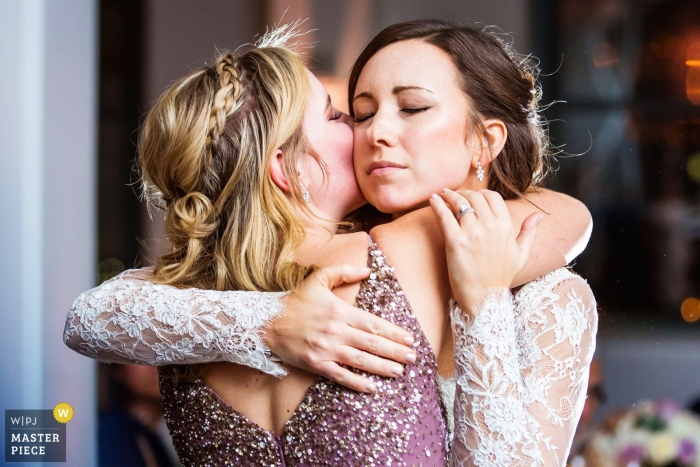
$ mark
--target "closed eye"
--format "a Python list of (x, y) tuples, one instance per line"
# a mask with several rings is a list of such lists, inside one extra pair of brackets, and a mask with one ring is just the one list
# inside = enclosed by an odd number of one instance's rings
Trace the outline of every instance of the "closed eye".
[[(432, 106), (425, 106), (421, 107), (405, 107), (400, 109), (401, 112), (411, 115), (419, 113), (430, 109)], [(360, 123), (365, 121), (374, 116), (374, 113), (367, 113), (369, 114), (359, 115), (354, 118), (355, 123)]]
[(400, 111), (409, 114), (414, 114), (422, 112), (427, 110), (431, 108), (431, 106), (425, 106), (423, 107), (409, 107), (401, 108)]
[(333, 109), (333, 112), (330, 118), (331, 121), (335, 120), (339, 120), (342, 116), (342, 112), (341, 112), (337, 110)]
[(367, 114), (366, 114), (354, 117), (353, 119), (355, 123), (360, 123), (365, 121), (374, 116), (374, 113), (369, 113)]

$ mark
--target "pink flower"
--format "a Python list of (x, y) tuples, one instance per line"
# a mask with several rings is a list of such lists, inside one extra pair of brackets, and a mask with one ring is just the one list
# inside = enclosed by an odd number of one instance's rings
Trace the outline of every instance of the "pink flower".
[(680, 440), (679, 451), (677, 458), (680, 463), (689, 465), (694, 462), (696, 456), (697, 450), (696, 446), (693, 440), (687, 438)]
[(634, 443), (626, 446), (619, 452), (619, 459), (622, 465), (626, 465), (632, 462), (640, 463), (644, 457), (644, 447), (639, 444)]
[(654, 407), (655, 411), (658, 415), (658, 417), (665, 421), (668, 421), (676, 415), (680, 410), (676, 402), (671, 399), (667, 398), (661, 398), (654, 403)]

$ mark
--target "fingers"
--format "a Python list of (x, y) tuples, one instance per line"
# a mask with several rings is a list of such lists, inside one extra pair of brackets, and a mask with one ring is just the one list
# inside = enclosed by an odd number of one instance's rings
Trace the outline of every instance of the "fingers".
[(371, 393), (376, 391), (376, 385), (370, 378), (353, 372), (341, 366), (334, 362), (323, 362), (325, 363), (313, 372), (318, 374), (352, 390), (365, 393)]
[[(362, 331), (366, 338), (373, 337), (380, 337), (397, 344), (403, 352), (407, 351), (406, 346), (411, 347), (414, 341), (413, 336), (406, 330), (384, 319), (370, 313), (348, 305), (349, 309), (349, 316), (347, 320), (348, 324), (357, 330)], [(372, 350), (366, 348), (364, 350)]]
[(520, 269), (524, 266), (528, 259), (536, 237), (537, 229), (539, 222), (542, 220), (543, 214), (535, 212), (526, 218), (521, 227), (520, 233), (516, 239), (516, 242), (521, 253), (519, 263)]
[[(448, 203), (452, 205), (456, 216), (462, 205), (466, 205), (474, 209), (474, 213), (468, 213), (461, 217), (475, 214), (471, 221), (475, 219), (482, 221), (489, 220), (498, 217), (493, 211), (491, 206), (485, 197), (485, 194), (492, 193), (487, 190), (483, 190), (480, 192), (465, 190), (457, 192), (447, 189), (445, 189), (441, 195)], [(507, 214), (507, 209), (503, 202), (503, 207)], [(501, 207), (496, 208), (502, 213)], [(467, 217), (467, 222), (470, 222), (470, 217)], [(494, 198), (494, 204), (497, 204), (496, 200)], [(498, 197), (501, 195), (494, 194)], [(510, 218), (508, 213), (508, 220)]]
[[(392, 371), (390, 367), (397, 364), (415, 363), (416, 355), (412, 348), (395, 342), (391, 340), (356, 329), (352, 329), (347, 338), (347, 345), (360, 351), (364, 351), (382, 360), (383, 366), (370, 369), (366, 368), (361, 368), (370, 372), (387, 376), (392, 376)], [(380, 371), (373, 371), (376, 369)]]
[(346, 264), (345, 265), (341, 265), (324, 268), (314, 273), (316, 276), (319, 283), (326, 288), (331, 289), (336, 287), (345, 283), (353, 283), (361, 280), (367, 277), (370, 272), (369, 268), (355, 268)]
[(384, 359), (363, 351), (357, 349), (353, 347), (345, 346), (340, 349), (337, 358), (338, 363), (341, 363), (350, 367), (370, 373), (385, 377), (396, 377), (402, 375), (404, 371), (404, 366), (393, 361)]
[(484, 198), (487, 202), (491, 210), (496, 217), (500, 219), (511, 219), (510, 213), (505, 202), (500, 194), (494, 191), (488, 190), (480, 190), (479, 192)]
[(451, 238), (459, 234), (460, 227), (452, 210), (450, 209), (442, 198), (436, 194), (432, 194), (430, 200), (430, 204), (433, 211), (438, 218), (442, 231), (446, 238)]
[[(474, 220), (473, 213), (475, 215), (474, 208), (469, 200), (463, 195), (448, 189), (444, 189), (441, 195), (447, 204), (452, 209), (453, 215), (459, 223), (466, 215), (466, 222), (472, 221)], [(464, 213), (463, 211), (465, 208), (470, 209)], [(463, 212), (460, 216), (459, 212)]]
[(440, 196), (443, 198), (443, 199), (452, 210), (453, 216), (457, 216), (463, 206), (471, 207), (471, 205), (465, 197), (458, 193), (454, 191), (448, 189), (444, 189)]
[(495, 217), (488, 202), (487, 202), (482, 193), (473, 191), (467, 191), (466, 194), (466, 198), (470, 204), (475, 210), (475, 215), (478, 220), (483, 221)]

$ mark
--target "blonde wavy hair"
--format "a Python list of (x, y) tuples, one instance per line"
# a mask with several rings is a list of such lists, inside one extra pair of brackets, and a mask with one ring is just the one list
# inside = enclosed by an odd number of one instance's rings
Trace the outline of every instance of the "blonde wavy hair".
[[(303, 134), (302, 126), (310, 85), (304, 63), (287, 42), (295, 36), (294, 27), (284, 26), (269, 33), (242, 54), (223, 53), (212, 66), (199, 69), (177, 80), (157, 101), (145, 120), (138, 144), (140, 166), (146, 195), (149, 199), (158, 198), (165, 203), (165, 231), (171, 245), (170, 251), (159, 259), (155, 271), (155, 282), (177, 286), (224, 290), (280, 291), (294, 289), (314, 269), (297, 264), (294, 259), (305, 232), (294, 206), (306, 206), (301, 197), (301, 187), (296, 168), (298, 158), (308, 154), (314, 157)], [(275, 184), (269, 174), (270, 161), (277, 148), (283, 151), (284, 171), (290, 186), (290, 193), (286, 193)]]

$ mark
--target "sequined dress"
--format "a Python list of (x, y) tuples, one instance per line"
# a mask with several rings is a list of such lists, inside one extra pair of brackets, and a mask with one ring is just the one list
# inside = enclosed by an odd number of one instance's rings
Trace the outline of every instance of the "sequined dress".
[[(443, 379), (441, 386), (444, 403), (433, 406), (442, 415), (442, 406), (447, 407), (448, 423), (455, 433), (450, 452), (450, 465), (464, 467), (564, 466), (586, 395), (588, 368), (594, 352), (597, 318), (595, 298), (585, 280), (562, 267), (523, 286), (514, 296), (506, 290), (494, 290), (473, 313), (475, 320), (466, 322), (458, 308), (454, 308), (452, 316), (456, 378)], [(159, 365), (229, 361), (252, 367), (273, 375), (283, 375), (287, 371), (270, 353), (262, 338), (264, 325), (284, 310), (285, 293), (180, 289), (149, 282), (150, 270), (128, 271), (79, 296), (68, 314), (63, 339), (73, 350), (101, 361), (144, 363)], [(390, 309), (388, 315), (398, 323), (402, 314)], [(379, 314), (383, 311), (365, 300), (367, 309)], [(432, 400), (434, 390), (432, 380), (425, 393)], [(272, 438), (278, 447), (284, 445), (284, 438)], [(308, 398), (318, 389), (318, 381), (309, 392)], [(371, 291), (372, 281), (362, 286)], [(415, 319), (411, 319), (411, 329), (416, 329)], [(393, 279), (397, 293), (401, 290)]]
[(161, 395), (165, 416), (179, 456), (184, 465), (347, 466), (443, 466), (447, 464), (447, 432), (445, 408), (442, 404), (437, 377), (437, 365), (433, 352), (396, 279), (392, 268), (388, 266), (381, 252), (375, 245), (370, 245), (369, 257), (370, 276), (362, 283), (356, 301), (358, 307), (387, 319), (412, 332), (415, 338), (416, 364), (407, 368), (399, 378), (385, 378), (369, 375), (376, 383), (378, 392), (371, 394), (358, 393), (319, 376), (308, 390), (302, 402), (286, 423), (280, 436), (261, 428), (225, 403), (202, 381), (174, 384), (173, 378), (160, 372)]

